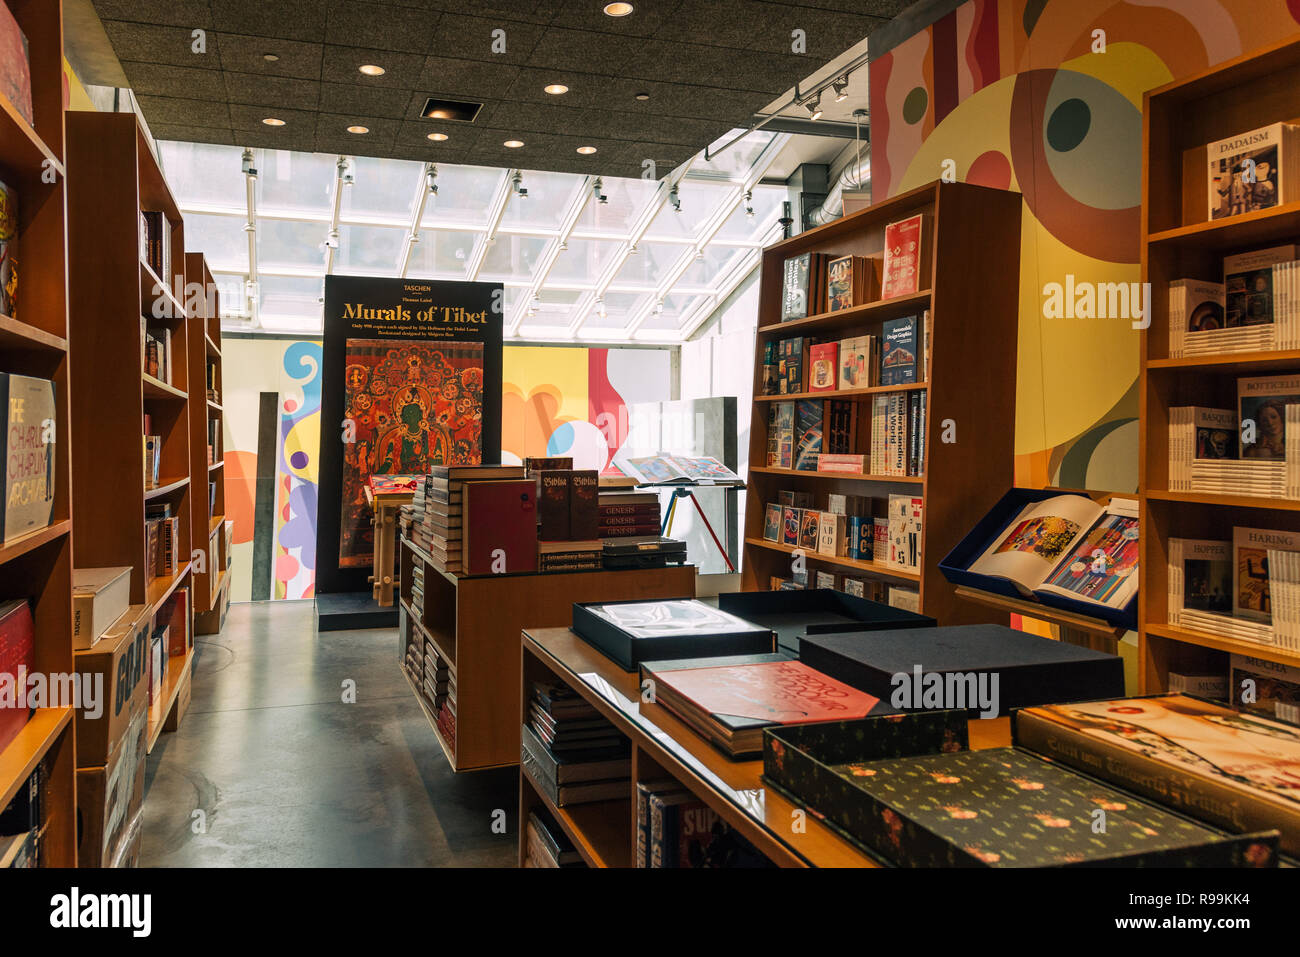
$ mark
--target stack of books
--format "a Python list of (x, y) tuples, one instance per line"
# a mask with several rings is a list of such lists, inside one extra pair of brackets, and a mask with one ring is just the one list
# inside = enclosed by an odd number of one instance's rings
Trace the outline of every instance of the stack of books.
[(636, 868), (759, 868), (775, 866), (741, 835), (723, 821), (714, 810), (671, 778), (638, 782), (636, 796)]
[(448, 664), (438, 653), (432, 641), (426, 638), (424, 644), (423, 669), (421, 687), (425, 697), (434, 712), (438, 713), (445, 703), (449, 703), (449, 710), (454, 717), (455, 710), (455, 677)]
[[(429, 553), (435, 567), (449, 573), (462, 573), (466, 570), (463, 558), (465, 517), (464, 488), (469, 483), (503, 480), (523, 480), (526, 472), (522, 466), (482, 465), (478, 466), (433, 466), (413, 499), (413, 506), (421, 512), (419, 525), (412, 524), (413, 541)], [(479, 516), (487, 521), (492, 516)]]
[(437, 712), (436, 723), (438, 730), (443, 737), (450, 750), (454, 753), (456, 746), (456, 724), (455, 699), (449, 695), (443, 701)]
[(543, 808), (536, 808), (529, 812), (527, 825), (525, 867), (560, 868), (582, 868), (586, 866), (579, 853), (563, 831)]
[(603, 539), (639, 536), (656, 536), (660, 534), (662, 518), (658, 493), (653, 491), (619, 491), (600, 491), (598, 502), (599, 537)]
[(538, 542), (538, 571), (544, 573), (600, 570), (603, 566), (602, 561), (604, 543), (599, 538), (587, 541)]
[(887, 500), (863, 496), (832, 493), (827, 495), (824, 508), (815, 507), (813, 493), (784, 490), (778, 493), (778, 501), (765, 506), (764, 539), (796, 547), (830, 557), (842, 557), (860, 561), (885, 563), (889, 559)]
[(1223, 262), (1223, 283), (1186, 278), (1169, 283), (1169, 354), (1171, 358), (1298, 349), (1300, 343), (1300, 246), (1288, 245), (1257, 250), (1226, 257)]
[(528, 476), (535, 480), (537, 492), (537, 569), (541, 572), (596, 570), (602, 568), (598, 502), (599, 476), (595, 470), (576, 470), (571, 467), (571, 459), (528, 459)]
[(1300, 724), (1300, 667), (1233, 653), (1230, 657), (1227, 685), (1233, 706), (1245, 711), (1272, 717), (1295, 724)]
[(630, 793), (631, 762), (629, 742), (597, 710), (574, 691), (563, 684), (535, 682), (530, 686), (530, 701), (525, 723), (522, 728), (521, 764), (537, 786), (557, 807), (606, 800), (626, 799)]
[(412, 562), (411, 575), (410, 604), (412, 612), (420, 622), (424, 620), (424, 602), (425, 572), (423, 562)]

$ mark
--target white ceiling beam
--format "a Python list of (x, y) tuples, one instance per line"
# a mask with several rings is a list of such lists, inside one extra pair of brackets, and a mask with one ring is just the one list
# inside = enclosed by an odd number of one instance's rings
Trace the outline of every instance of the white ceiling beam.
[(332, 274), (334, 265), (335, 254), (339, 244), (339, 225), (343, 190), (347, 179), (351, 176), (348, 157), (339, 154), (336, 161), (336, 170), (330, 220), (325, 242), (325, 271), (327, 275)]
[(489, 217), (485, 232), (479, 236), (468, 261), (466, 278), (470, 281), (476, 281), (489, 247), (495, 240), (496, 232), (504, 215), (512, 194), (511, 179), (515, 171), (511, 169), (502, 170), (502, 175), (499, 179), (489, 211)]
[(398, 273), (399, 278), (406, 278), (415, 245), (420, 241), (421, 223), (428, 199), (435, 187), (437, 171), (436, 165), (432, 163), (425, 163), (420, 171), (412, 204), (412, 213), (403, 247), (399, 254)]
[(592, 196), (597, 178), (590, 176), (584, 176), (564, 213), (558, 235), (545, 248), (534, 271), (524, 297), (515, 307), (514, 314), (509, 320), (506, 336), (515, 336), (534, 298), (545, 284), (550, 271)]

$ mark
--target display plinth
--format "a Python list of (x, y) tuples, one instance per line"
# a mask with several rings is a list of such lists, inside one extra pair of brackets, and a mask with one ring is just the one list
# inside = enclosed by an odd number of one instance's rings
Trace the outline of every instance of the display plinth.
[(398, 623), (398, 611), (395, 606), (381, 607), (371, 591), (355, 592), (337, 592), (317, 595), (315, 599), (318, 632), (388, 628), (395, 628)]

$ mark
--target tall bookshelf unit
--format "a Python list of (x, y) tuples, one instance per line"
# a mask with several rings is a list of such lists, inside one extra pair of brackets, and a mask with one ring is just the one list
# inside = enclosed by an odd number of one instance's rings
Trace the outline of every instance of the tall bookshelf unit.
[(189, 349), (189, 380), (192, 384), (188, 405), (190, 420), (190, 473), (196, 485), (191, 492), (191, 524), (195, 553), (203, 555), (202, 565), (193, 568), (195, 629), (197, 634), (219, 633), (229, 604), (230, 579), (225, 558), (225, 490), (222, 436), (223, 421), (219, 295), (203, 253), (185, 254), (186, 299)]
[[(0, 92), (0, 180), (16, 193), (18, 209), (17, 258), (19, 278), (16, 315), (0, 315), (0, 371), (53, 380), (56, 394), (54, 505), (49, 527), (0, 545), (0, 602), (23, 598), (30, 602), (35, 628), (35, 670), (44, 674), (74, 672), (72, 637), (72, 517), (69, 338), (65, 233), (66, 202), (61, 5), (43, 0), (9, 0), (9, 7), (28, 41), (34, 125), (29, 124), (15, 104)], [(37, 709), (15, 738), (0, 750), (0, 810), (8, 805), (42, 761), (48, 774), (45, 794), (46, 820), (40, 841), (42, 861), (45, 865), (70, 867), (76, 865), (75, 725), (71, 706)]]
[[(66, 119), (68, 165), (72, 171), (68, 191), (69, 294), (78, 307), (70, 315), (70, 348), (79, 359), (72, 365), (72, 419), (77, 436), (72, 458), (73, 475), (80, 477), (73, 494), (76, 567), (132, 566), (130, 603), (143, 606), (154, 622), (177, 589), (192, 586), (191, 555), (195, 540), (192, 525), (194, 495), (206, 496), (206, 467), (195, 481), (191, 474), (191, 402), (204, 403), (203, 381), (191, 381), (190, 350), (205, 346), (191, 340), (184, 296), (184, 234), (180, 213), (134, 114), (73, 112)], [(174, 575), (154, 576), (146, 568), (146, 506), (169, 503), (180, 524)], [(152, 750), (191, 670), (193, 648), (168, 660), (161, 691), (148, 712), (148, 748)], [(141, 211), (161, 211), (170, 223), (171, 277), (157, 276), (142, 255)], [(171, 383), (143, 372), (143, 335), (146, 318), (149, 328), (171, 331)], [(156, 487), (148, 488), (142, 451), (145, 414), (151, 417), (154, 433), (162, 437), (160, 474)]]
[[(822, 509), (828, 492), (886, 498), (890, 494), (920, 495), (924, 500), (922, 562), (919, 573), (896, 571), (880, 563), (806, 552), (809, 574), (821, 569), (879, 579), (919, 589), (921, 611), (945, 625), (1006, 620), (1006, 613), (960, 598), (939, 571), (938, 563), (1013, 484), (1013, 472), (1021, 196), (1016, 193), (965, 184), (935, 181), (766, 248), (762, 259), (746, 505), (743, 586), (746, 590), (766, 590), (772, 577), (790, 578), (793, 547), (764, 540), (764, 505), (777, 501), (780, 490), (811, 492)], [(858, 406), (858, 423), (870, 422), (872, 398), (879, 393), (928, 389), (926, 435), (921, 477), (901, 478), (875, 474), (851, 475), (767, 467), (767, 415), (771, 402), (795, 399), (849, 399)], [(828, 341), (869, 334), (879, 335), (884, 321), (920, 313), (931, 311), (930, 367), (924, 382), (902, 386), (880, 386), (789, 395), (762, 395), (764, 343), (798, 335)], [(886, 225), (925, 212), (919, 292), (786, 322), (780, 320), (784, 260), (805, 252), (882, 257)], [(869, 451), (869, 429), (859, 425), (857, 452)], [(948, 419), (955, 430), (955, 442), (941, 441)]]
[(1222, 281), (1222, 259), (1229, 254), (1300, 241), (1300, 201), (1215, 221), (1207, 218), (1206, 144), (1279, 121), (1300, 122), (1300, 37), (1288, 39), (1145, 94), (1142, 241), (1142, 279), (1151, 284), (1152, 320), (1141, 341), (1140, 421), (1141, 577), (1139, 623), (1140, 691), (1153, 694), (1168, 689), (1168, 672), (1226, 671), (1228, 654), (1235, 653), (1300, 667), (1300, 654), (1274, 646), (1178, 628), (1168, 624), (1168, 550), (1170, 537), (1231, 540), (1234, 525), (1300, 531), (1300, 500), (1169, 490), (1168, 443), (1169, 409), (1189, 405), (1236, 408), (1236, 378), (1300, 372), (1300, 350), (1241, 353), (1185, 358), (1169, 358), (1169, 282), (1182, 278)]

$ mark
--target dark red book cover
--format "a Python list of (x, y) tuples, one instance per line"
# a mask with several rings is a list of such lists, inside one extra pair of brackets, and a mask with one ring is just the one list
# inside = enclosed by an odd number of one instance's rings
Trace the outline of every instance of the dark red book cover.
[(649, 524), (614, 526), (602, 526), (598, 537), (603, 538), (643, 536), (658, 536), (662, 530), (658, 523), (647, 523)]
[(609, 517), (620, 516), (660, 515), (660, 507), (658, 503), (648, 503), (633, 505), (613, 505), (601, 504), (599, 508), (602, 519)]
[(532, 479), (470, 482), (464, 484), (465, 507), (464, 538), (462, 557), (464, 574), (479, 575), (532, 572), (537, 571), (537, 523), (536, 488)]
[(537, 503), (539, 520), (538, 537), (541, 541), (562, 541), (571, 540), (570, 529), (570, 488), (572, 472), (565, 470), (545, 470), (538, 473), (537, 482)]
[[(24, 599), (0, 605), (0, 675), (9, 675), (3, 681), (17, 693), (21, 685), (25, 690), (27, 675), (35, 668), (34, 639), (34, 623), (29, 605)], [(16, 700), (0, 700), (0, 752), (12, 741), (29, 719), (30, 709), (26, 706), (24, 689), (23, 706), (19, 707)]]
[(28, 41), (21, 28), (5, 3), (0, 1), (0, 92), (6, 96), (29, 125), (34, 125)]
[(569, 505), (569, 540), (586, 541), (599, 537), (599, 476), (595, 470), (576, 470), (571, 473)]
[(852, 720), (865, 717), (880, 700), (796, 661), (776, 661), (740, 665), (657, 671), (654, 680), (670, 687), (706, 714), (760, 720), (783, 724)]

